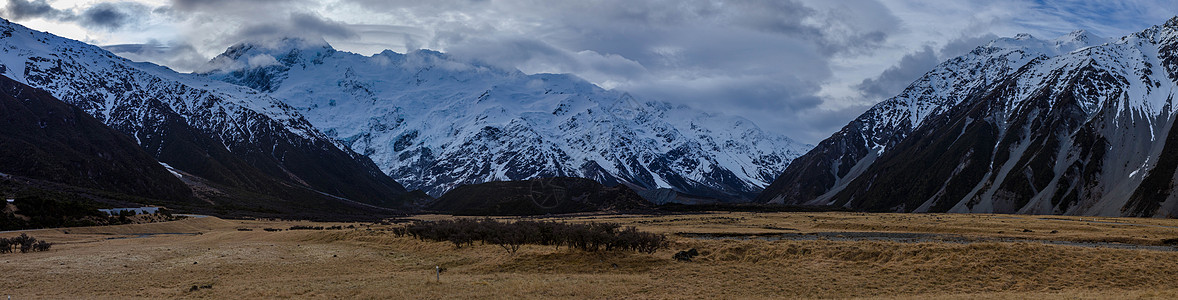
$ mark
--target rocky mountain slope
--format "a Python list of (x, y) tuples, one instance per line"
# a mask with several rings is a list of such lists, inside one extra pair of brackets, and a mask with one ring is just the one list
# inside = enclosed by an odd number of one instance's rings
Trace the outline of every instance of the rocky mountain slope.
[[(401, 207), (406, 204), (399, 198), (406, 193), (403, 187), (384, 174), (366, 157), (337, 146), (331, 139), (317, 130), (294, 109), (272, 98), (250, 89), (193, 75), (181, 74), (153, 64), (132, 62), (114, 55), (95, 46), (37, 31), (4, 20), (0, 24), (0, 73), (22, 83), (48, 91), (54, 96), (81, 109), (105, 124), (130, 136), (156, 159), (209, 184), (207, 188), (198, 190), (198, 196), (222, 207), (241, 207), (236, 201), (250, 199), (249, 208), (261, 211), (293, 211), (328, 208), (344, 202), (347, 206), (359, 202), (388, 207)], [(240, 191), (248, 192), (249, 196), (235, 196)]]
[(1175, 177), (1178, 161), (1178, 133), (1171, 131), (1176, 111), (1172, 102), (1178, 76), (1178, 17), (1162, 25), (1107, 42), (1078, 31), (1055, 40), (1039, 40), (1024, 34), (1012, 39), (999, 39), (964, 56), (947, 61), (912, 84), (900, 95), (880, 103), (797, 160), (757, 199), (761, 202), (831, 204), (871, 211), (1025, 213), (1091, 215), (1170, 216), (1178, 213)]
[(389, 51), (370, 56), (338, 51), (321, 41), (288, 39), (271, 43), (240, 44), (232, 47), (210, 62), (208, 77), (256, 89), (298, 110), (308, 121), (332, 138), (371, 158), (382, 170), (411, 189), (422, 189), (436, 197), (462, 184), (566, 176), (589, 178), (610, 186), (624, 184), (661, 201), (672, 201), (677, 192), (729, 201), (752, 200), (791, 160), (810, 147), (764, 131), (746, 119), (702, 112), (683, 106), (640, 100), (625, 93), (605, 90), (571, 75), (545, 74), (529, 75), (484, 64), (453, 59), (445, 54), (426, 50), (402, 54)]
[(0, 76), (0, 171), (6, 176), (18, 176), (42, 180), (76, 187), (150, 199), (159, 203), (163, 201), (183, 202), (195, 200), (189, 188), (137, 145), (134, 140), (122, 133), (109, 128), (83, 111), (54, 98), (45, 92)]

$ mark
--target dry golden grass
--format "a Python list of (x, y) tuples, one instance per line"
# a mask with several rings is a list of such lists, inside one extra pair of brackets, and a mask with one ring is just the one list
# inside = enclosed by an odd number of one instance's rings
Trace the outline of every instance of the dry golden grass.
[[(1110, 249), (1009, 242), (955, 243), (905, 243), (874, 241), (702, 240), (679, 236), (674, 233), (740, 233), (863, 231), (941, 233), (983, 238), (1025, 238), (1082, 241), (1115, 241), (1153, 245), (1178, 236), (1177, 226), (1176, 220), (1101, 218), (1097, 221), (1153, 225), (1143, 226), (1083, 222), (1071, 217), (1058, 217), (1070, 220), (1041, 220), (1041, 216), (821, 213), (719, 213), (658, 216), (593, 215), (560, 218), (569, 222), (615, 222), (671, 235), (672, 248), (651, 255), (625, 252), (587, 253), (544, 246), (524, 246), (515, 256), (492, 244), (458, 248), (451, 244), (394, 237), (381, 226), (360, 225), (354, 230), (264, 232), (262, 228), (285, 228), (310, 222), (245, 221), (202, 218), (163, 223), (27, 231), (30, 236), (58, 243), (50, 252), (0, 255), (0, 297), (11, 294), (16, 298), (319, 298), (417, 299), (614, 298), (667, 299), (720, 298), (861, 298), (1002, 299), (1051, 298), (1086, 299), (1178, 297), (1178, 252)], [(693, 263), (677, 262), (669, 258), (675, 251), (696, 248), (702, 253)], [(434, 267), (439, 265), (447, 269), (436, 282)], [(145, 233), (188, 233), (184, 235), (139, 236)], [(451, 217), (433, 215), (418, 218), (437, 219)]]

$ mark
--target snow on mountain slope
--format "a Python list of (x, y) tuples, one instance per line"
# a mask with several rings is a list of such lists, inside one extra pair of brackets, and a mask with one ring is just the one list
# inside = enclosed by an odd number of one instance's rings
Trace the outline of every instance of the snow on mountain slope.
[(1077, 31), (1053, 40), (1042, 40), (1023, 33), (1013, 38), (997, 39), (962, 56), (945, 61), (912, 83), (898, 95), (877, 104), (795, 161), (757, 198), (757, 202), (827, 204), (830, 197), (859, 175), (880, 155), (907, 137), (909, 133), (933, 116), (941, 115), (965, 99), (988, 90), (1032, 61), (1056, 56), (1104, 42), (1083, 31)]
[(159, 160), (179, 169), (225, 185), (279, 197), (300, 197), (322, 202), (322, 192), (369, 203), (396, 206), (394, 197), (406, 193), (402, 187), (379, 171), (367, 158), (335, 145), (333, 141), (316, 129), (294, 109), (255, 90), (194, 75), (183, 74), (152, 64), (131, 62), (95, 46), (37, 31), (3, 20), (0, 25), (0, 73), (17, 81), (48, 91), (58, 98), (82, 109), (107, 125), (129, 135)]
[(766, 132), (742, 118), (710, 114), (682, 106), (638, 100), (628, 94), (602, 89), (576, 77), (558, 74), (528, 74), (454, 59), (442, 53), (424, 50), (403, 54), (386, 51), (369, 57), (335, 50), (323, 42), (288, 39), (272, 43), (235, 45), (211, 61), (209, 77), (261, 90), (301, 111), (310, 122), (338, 141), (371, 158), (382, 170), (410, 188), (437, 195), (463, 184), (560, 176), (588, 177), (608, 185), (627, 184), (644, 189), (669, 188), (685, 193), (729, 200), (749, 199), (771, 181), (792, 159), (810, 147)]
[[(929, 114), (885, 149), (867, 157), (841, 185), (820, 197), (790, 200), (795, 202), (816, 201), (864, 210), (890, 211), (1061, 214), (1117, 216), (1172, 216), (1178, 214), (1178, 132), (1172, 130), (1177, 112), (1173, 99), (1178, 80), (1178, 17), (1163, 24), (1097, 46), (1075, 34), (1064, 37), (1077, 42), (1053, 43), (1075, 49), (1068, 51), (1046, 51), (1008, 72)], [(875, 107), (874, 114), (911, 116), (905, 107)], [(954, 71), (959, 74), (975, 74), (994, 69), (977, 66)], [(815, 149), (845, 141), (844, 135), (836, 135)], [(777, 192), (761, 197), (785, 199), (788, 194)], [(998, 43), (993, 43), (966, 56), (976, 55)]]

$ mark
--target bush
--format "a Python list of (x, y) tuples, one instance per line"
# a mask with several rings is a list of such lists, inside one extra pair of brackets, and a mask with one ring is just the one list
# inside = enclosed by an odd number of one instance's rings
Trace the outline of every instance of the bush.
[(416, 222), (404, 227), (392, 229), (395, 236), (409, 236), (423, 240), (452, 242), (458, 248), (478, 242), (498, 245), (513, 255), (523, 244), (550, 245), (558, 249), (562, 246), (590, 252), (619, 250), (652, 253), (667, 246), (665, 235), (642, 232), (633, 227), (621, 228), (619, 224), (609, 223), (571, 224), (565, 223), (533, 221), (500, 222), (492, 219), (474, 220), (470, 219), (425, 222)]
[(5, 253), (11, 253), (14, 243), (10, 239), (6, 238), (0, 238), (0, 254)]
[(12, 238), (0, 238), (0, 253), (10, 253), (14, 251), (14, 248), (18, 248), (21, 253), (25, 253), (37, 251), (47, 251), (51, 248), (52, 244), (45, 241), (38, 241), (37, 239), (22, 233), (20, 236)]
[(289, 230), (341, 230), (344, 228), (340, 225), (337, 225), (328, 227), (318, 226), (296, 225), (291, 227), (290, 226)]
[(28, 236), (22, 233), (20, 236), (10, 239), (12, 243), (19, 247), (21, 253), (27, 253), (32, 251), (33, 245), (36, 241), (36, 239)]
[(52, 245), (53, 244), (42, 240), (38, 242), (32, 246), (34, 251), (48, 251)]
[(316, 226), (298, 225), (294, 225), (296, 226), (292, 226), (287, 230), (322, 230), (325, 228), (321, 226)]
[(681, 251), (677, 253), (672, 258), (679, 261), (690, 262), (695, 256), (699, 255), (698, 251), (694, 248), (685, 251)]

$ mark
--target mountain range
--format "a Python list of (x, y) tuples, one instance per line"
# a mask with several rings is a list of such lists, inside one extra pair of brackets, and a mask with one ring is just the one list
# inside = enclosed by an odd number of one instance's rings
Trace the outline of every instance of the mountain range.
[[(46, 92), (133, 139), (148, 154), (180, 176), (196, 197), (219, 212), (242, 212), (246, 215), (289, 214), (301, 211), (351, 213), (414, 210), (462, 184), (570, 176), (592, 179), (608, 186), (625, 185), (654, 202), (750, 201), (794, 158), (810, 147), (783, 136), (767, 133), (746, 119), (710, 113), (664, 102), (640, 100), (627, 93), (603, 89), (569, 74), (532, 74), (454, 58), (428, 49), (401, 54), (390, 51), (368, 56), (334, 50), (324, 42), (295, 39), (235, 45), (211, 61), (205, 72), (184, 74), (151, 63), (131, 62), (98, 47), (34, 30), (6, 21), (0, 23), (0, 75)], [(400, 183), (425, 193), (407, 191)]]
[(236, 44), (210, 61), (204, 76), (256, 90), (293, 108), (328, 137), (372, 159), (386, 173), (410, 189), (420, 189), (436, 197), (460, 185), (494, 181), (571, 176), (592, 179), (609, 186), (623, 184), (644, 192), (656, 202), (674, 201), (676, 197), (654, 196), (661, 189), (702, 197), (732, 201), (750, 201), (795, 158), (811, 146), (763, 131), (747, 119), (704, 112), (686, 106), (654, 101), (644, 101), (623, 92), (608, 90), (567, 74), (527, 74), (482, 63), (455, 59), (437, 51), (421, 50), (403, 54), (387, 51), (369, 56), (335, 50), (322, 40), (285, 39), (269, 43)]
[[(515, 191), (540, 178), (584, 177), (605, 185), (591, 190), (640, 195), (650, 202), (755, 202), (776, 204), (833, 206), (862, 211), (1055, 214), (1119, 216), (1175, 216), (1178, 212), (1178, 134), (1171, 130), (1175, 121), (1174, 90), (1178, 76), (1178, 18), (1117, 39), (1104, 39), (1080, 30), (1051, 40), (1025, 34), (997, 39), (934, 67), (894, 97), (882, 101), (814, 147), (760, 129), (750, 121), (601, 88), (569, 74), (530, 74), (423, 49), (402, 54), (388, 51), (369, 56), (335, 50), (323, 40), (286, 39), (235, 44), (213, 59), (200, 72), (184, 74), (153, 64), (128, 61), (95, 46), (32, 30), (7, 21), (0, 23), (0, 74), (12, 108), (28, 112), (0, 129), (23, 133), (29, 127), (55, 123), (54, 130), (88, 122), (77, 113), (82, 112), (108, 129), (84, 127), (37, 137), (13, 134), (3, 141), (9, 149), (26, 149), (41, 159), (24, 164), (3, 164), (4, 170), (68, 185), (170, 200), (180, 206), (248, 215), (283, 215), (309, 211), (347, 215), (407, 211), (431, 206), (479, 207), (476, 190)], [(441, 205), (432, 199), (468, 184), (467, 193)], [(90, 143), (118, 149), (119, 155), (98, 151)], [(606, 198), (631, 203), (633, 198), (610, 195)], [(47, 104), (32, 107), (29, 94)], [(131, 140), (143, 153), (124, 149)], [(58, 124), (53, 116), (74, 114)], [(131, 172), (150, 177), (135, 181)], [(45, 151), (65, 147), (75, 151)]]
[(1178, 18), (1118, 39), (1099, 39), (1081, 30), (1050, 41), (1026, 35), (999, 39), (937, 66), (896, 96), (879, 103), (788, 166), (785, 171), (756, 201), (770, 203), (836, 205), (864, 211), (1056, 214), (1118, 216), (1174, 216), (1178, 211), (1178, 195), (1175, 191), (1178, 166), (1178, 133), (1172, 131), (1175, 113), (1173, 98), (1178, 76)]
[(291, 107), (251, 89), (193, 75), (182, 74), (153, 64), (132, 62), (95, 46), (37, 31), (3, 20), (0, 25), (0, 75), (45, 92), (82, 110), (107, 126), (127, 135), (155, 159), (184, 174), (196, 197), (217, 211), (245, 213), (249, 215), (268, 214), (334, 213), (349, 215), (411, 206), (414, 198), (402, 186), (383, 173), (367, 158), (340, 146), (315, 128)]

